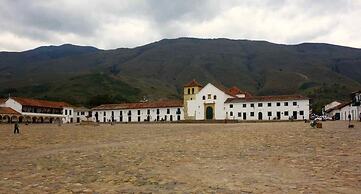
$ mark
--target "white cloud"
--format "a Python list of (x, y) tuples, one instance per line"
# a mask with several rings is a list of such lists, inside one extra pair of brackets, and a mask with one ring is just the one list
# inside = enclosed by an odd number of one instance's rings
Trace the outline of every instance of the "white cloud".
[(209, 38), (256, 39), (279, 43), (294, 44), (305, 42), (324, 42), (361, 48), (361, 2), (357, 0), (244, 0), (231, 0), (227, 1), (215, 0), (185, 0), (181, 1), (155, 0), (134, 0), (122, 1), (112, 0), (104, 1), (92, 0), (88, 1), (82, 0), (70, 0), (26, 1), (0, 0), (0, 50), (24, 50), (44, 45), (69, 43), (94, 46), (106, 49), (112, 49), (120, 47), (134, 47), (164, 38), (174, 38), (184, 36), (190, 37)]

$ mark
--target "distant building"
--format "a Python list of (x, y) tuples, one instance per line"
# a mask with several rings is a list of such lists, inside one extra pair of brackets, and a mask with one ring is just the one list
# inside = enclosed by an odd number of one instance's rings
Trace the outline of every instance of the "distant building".
[(183, 107), (182, 101), (176, 100), (169, 100), (167, 101), (147, 102), (133, 103), (111, 104), (107, 104), (101, 105), (92, 109), (92, 118), (94, 122), (121, 122), (125, 123), (130, 122), (145, 122), (166, 121), (171, 122), (177, 121), (184, 120), (184, 116)]
[(73, 122), (73, 108), (70, 104), (63, 102), (56, 102), (52, 101), (42, 100), (28, 98), (12, 97), (7, 98), (0, 101), (0, 107), (2, 107), (0, 111), (0, 122), (12, 122), (19, 121), (17, 122), (38, 123), (53, 123), (58, 122), (68, 123)]
[[(102, 123), (111, 122), (127, 123), (128, 122), (175, 122), (185, 120), (236, 120), (240, 121), (259, 120), (300, 120), (309, 119), (309, 99), (303, 96), (297, 95), (265, 96), (253, 96), (249, 93), (234, 87), (227, 89), (209, 83), (204, 87), (194, 79), (183, 87), (183, 100), (171, 100), (150, 102), (146, 100), (138, 103), (104, 104), (91, 109), (80, 107), (76, 107), (64, 102), (56, 102), (26, 98), (12, 97), (0, 100), (0, 121), (5, 122), (12, 122), (16, 121), (34, 123), (52, 123), (56, 122), (71, 123), (78, 123), (89, 120)], [(360, 100), (360, 93), (354, 93), (355, 99), (353, 103), (357, 104)], [(329, 106), (336, 107), (340, 105), (337, 102)]]
[(83, 107), (75, 107), (74, 110), (74, 122), (79, 123), (83, 121), (87, 121), (92, 119), (91, 118), (92, 114), (91, 109), (90, 109)]
[[(351, 100), (347, 102), (341, 103), (338, 105), (329, 109), (325, 110), (325, 115), (332, 117), (336, 120), (348, 120), (349, 114), (351, 118), (351, 120), (359, 120), (359, 119), (361, 112), (361, 107), (360, 103), (361, 99), (361, 91), (355, 91), (357, 92), (353, 92), (350, 96)], [(327, 106), (326, 104), (325, 108)]]
[(241, 121), (254, 120), (290, 120), (288, 119), (300, 120), (309, 119), (309, 99), (299, 95), (265, 96), (252, 96), (250, 93), (242, 91), (236, 87), (233, 87), (229, 89), (220, 89), (210, 83), (203, 87), (194, 80), (184, 86), (184, 100), (185, 118), (192, 120), (237, 120)]

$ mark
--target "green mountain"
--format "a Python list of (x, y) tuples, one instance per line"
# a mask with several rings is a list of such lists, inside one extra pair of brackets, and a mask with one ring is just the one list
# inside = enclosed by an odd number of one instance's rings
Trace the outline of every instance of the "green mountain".
[(74, 104), (91, 106), (106, 102), (137, 101), (145, 96), (149, 99), (168, 98), (182, 98), (182, 87), (185, 83), (194, 78), (203, 83), (210, 82), (227, 87), (236, 86), (257, 95), (292, 94), (303, 94), (312, 98), (314, 110), (318, 111), (321, 105), (335, 99), (347, 100), (350, 92), (361, 88), (361, 49), (352, 48), (326, 44), (310, 43), (295, 45), (283, 45), (260, 41), (217, 39), (178, 38), (180, 39), (166, 39), (143, 46), (130, 49), (126, 48), (111, 50), (100, 50), (93, 47), (86, 47), (69, 45), (42, 47), (32, 50), (21, 52), (0, 52), (0, 96), (12, 95), (61, 100), (66, 100)]

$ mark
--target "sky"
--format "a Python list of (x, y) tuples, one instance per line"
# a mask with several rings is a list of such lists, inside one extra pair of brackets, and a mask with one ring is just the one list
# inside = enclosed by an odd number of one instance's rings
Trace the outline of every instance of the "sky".
[(59, 45), (67, 43), (93, 46), (103, 49), (111, 49), (129, 47), (136, 47), (166, 38), (190, 37), (203, 38), (218, 38), (264, 40), (271, 42), (283, 44), (297, 44), (305, 42), (321, 42), (361, 48), (361, 0), (0, 0), (0, 51), (21, 51), (47, 45)]

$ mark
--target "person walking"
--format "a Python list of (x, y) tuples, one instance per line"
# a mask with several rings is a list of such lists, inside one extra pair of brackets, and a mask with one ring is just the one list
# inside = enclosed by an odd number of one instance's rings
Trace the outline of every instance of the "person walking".
[(19, 126), (18, 122), (15, 122), (14, 127), (14, 134), (20, 134), (19, 127)]

